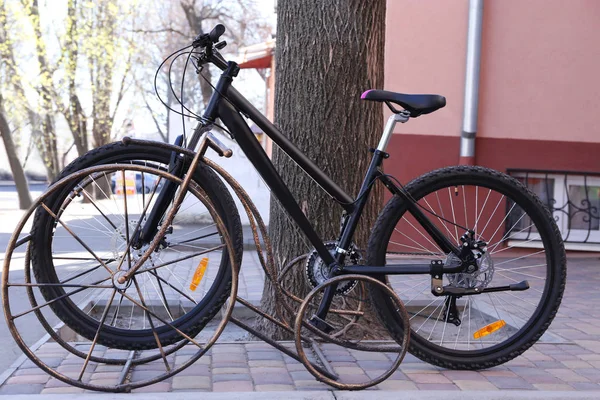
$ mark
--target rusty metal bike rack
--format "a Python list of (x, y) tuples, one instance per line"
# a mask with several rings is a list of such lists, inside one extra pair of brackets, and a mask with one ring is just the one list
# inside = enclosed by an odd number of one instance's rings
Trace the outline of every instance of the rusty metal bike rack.
[[(221, 319), (214, 333), (206, 343), (200, 343), (151, 311), (145, 304), (138, 286), (139, 302), (122, 292), (131, 301), (163, 323), (176, 331), (182, 338), (179, 342), (163, 347), (157, 338), (157, 352), (126, 351), (119, 357), (110, 355), (96, 356), (93, 352), (110, 305), (105, 308), (99, 327), (88, 351), (84, 351), (61, 337), (46, 316), (42, 312), (43, 308), (59, 298), (40, 304), (34, 293), (35, 288), (52, 285), (73, 287), (77, 285), (35, 283), (31, 273), (30, 234), (18, 239), (31, 216), (40, 206), (68, 231), (68, 224), (45, 205), (45, 200), (65, 186), (82, 179), (93, 179), (93, 174), (115, 172), (124, 168), (122, 164), (110, 164), (90, 167), (71, 174), (52, 185), (24, 215), (18, 224), (7, 248), (2, 276), (2, 304), (10, 332), (21, 349), (38, 367), (59, 380), (84, 389), (112, 392), (128, 392), (136, 388), (153, 384), (173, 376), (193, 364), (206, 354), (219, 337), (229, 321), (304, 365), (316, 379), (339, 389), (358, 390), (378, 384), (389, 377), (398, 368), (408, 348), (409, 336), (409, 318), (402, 302), (390, 288), (380, 281), (365, 275), (345, 275), (330, 279), (315, 288), (303, 299), (281, 284), (282, 277), (306, 259), (308, 255), (298, 256), (278, 271), (276, 266), (267, 229), (256, 207), (242, 186), (218, 164), (204, 156), (208, 148), (215, 150), (220, 156), (231, 156), (231, 150), (224, 148), (208, 131), (202, 138), (198, 153), (172, 144), (125, 138), (123, 143), (163, 148), (191, 158), (190, 171), (195, 169), (199, 162), (206, 164), (224, 180), (240, 201), (249, 220), (259, 261), (265, 274), (275, 290), (276, 302), (275, 315), (271, 315), (237, 295), (239, 268), (233, 244), (225, 226), (206, 194), (194, 187), (195, 194), (207, 208), (225, 242), (232, 269), (232, 282), (229, 298), (221, 314)], [(402, 339), (389, 343), (376, 343), (358, 340), (342, 340), (338, 333), (326, 334), (307, 323), (306, 314), (310, 308), (310, 303), (326, 287), (343, 280), (354, 280), (364, 296), (366, 285), (375, 285), (393, 300), (396, 305), (399, 320), (405, 325)], [(377, 377), (361, 382), (344, 382), (329, 363), (320, 347), (320, 343), (333, 344), (356, 351), (393, 353), (395, 357), (388, 368)], [(25, 341), (17, 326), (17, 319), (32, 313), (54, 341), (73, 355), (83, 360), (83, 365), (77, 376), (60, 372), (43, 361)], [(236, 302), (285, 331), (294, 336), (295, 352), (233, 316), (233, 308)], [(185, 190), (190, 189), (191, 173), (182, 179), (163, 170), (152, 167), (127, 164), (127, 169), (156, 175), (180, 185), (181, 189), (170, 212), (166, 216), (167, 223), (162, 224), (156, 238), (164, 236), (182, 201)], [(83, 379), (90, 362), (102, 365), (112, 365), (121, 368), (117, 384), (105, 385), (87, 382)], [(165, 370), (150, 378), (133, 381), (131, 372), (134, 367), (159, 360), (163, 361)], [(25, 288), (31, 308), (25, 311), (13, 312), (10, 301), (9, 288)], [(14, 251), (22, 246), (26, 246), (23, 262), (23, 283), (15, 281)], [(331, 309), (329, 313), (349, 318), (349, 327), (363, 312), (360, 305), (356, 310)], [(159, 239), (154, 239), (134, 268), (139, 268), (159, 244)], [(184, 351), (189, 358), (179, 365), (171, 366), (167, 358)], [(310, 349), (318, 362), (310, 361), (305, 349)], [(113, 289), (110, 303), (118, 290), (105, 284), (107, 290)], [(285, 313), (296, 316), (293, 322), (284, 317)], [(96, 287), (104, 288), (100, 281)], [(60, 297), (70, 297), (71, 292)]]

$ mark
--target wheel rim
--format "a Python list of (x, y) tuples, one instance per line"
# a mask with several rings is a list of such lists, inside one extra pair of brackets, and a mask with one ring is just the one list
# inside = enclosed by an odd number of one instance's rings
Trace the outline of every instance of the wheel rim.
[[(444, 285), (493, 287), (514, 284), (526, 279), (531, 287), (526, 292), (512, 291), (466, 296), (456, 300), (456, 308), (462, 320), (459, 326), (447, 321), (453, 308), (447, 306), (448, 296), (436, 297), (431, 294), (431, 278), (425, 275), (405, 276), (388, 276), (389, 283), (402, 299), (410, 314), (413, 343), (431, 348), (440, 353), (457, 356), (474, 356), (490, 354), (529, 335), (534, 335), (537, 330), (528, 330), (541, 319), (542, 307), (549, 294), (549, 288), (553, 281), (552, 269), (553, 255), (548, 248), (550, 239), (540, 227), (545, 223), (541, 213), (530, 204), (524, 205), (525, 197), (516, 193), (507, 194), (506, 186), (489, 181), (456, 178), (453, 183), (450, 178), (428, 185), (432, 189), (413, 194), (423, 208), (439, 216), (426, 212), (429, 219), (457, 245), (461, 244), (460, 237), (465, 231), (449, 222), (473, 229), (476, 233), (476, 238), (484, 240), (488, 244), (486, 260), (493, 276), (488, 284), (480, 276), (479, 283), (469, 280), (469, 276), (444, 276)], [(437, 259), (447, 263), (448, 258), (416, 222), (405, 214), (395, 226), (386, 250), (386, 264), (409, 262), (426, 262)], [(522, 248), (518, 246), (536, 244), (538, 240), (542, 248)], [(494, 332), (486, 334), (489, 329)]]

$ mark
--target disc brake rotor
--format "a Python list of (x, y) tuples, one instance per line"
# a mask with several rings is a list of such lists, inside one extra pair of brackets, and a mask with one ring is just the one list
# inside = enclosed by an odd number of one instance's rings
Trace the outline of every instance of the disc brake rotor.
[[(472, 289), (476, 288), (481, 289), (487, 287), (492, 280), (494, 272), (494, 267), (492, 259), (488, 252), (486, 252), (477, 260), (478, 270), (472, 273), (462, 272), (464, 273), (446, 274), (451, 286), (459, 288), (467, 288)], [(445, 266), (455, 266), (460, 265), (461, 261), (457, 256), (450, 252), (445, 261)]]

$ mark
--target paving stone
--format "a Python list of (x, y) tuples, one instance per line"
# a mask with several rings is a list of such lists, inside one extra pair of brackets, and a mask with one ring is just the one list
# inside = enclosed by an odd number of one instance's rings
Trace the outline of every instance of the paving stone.
[(402, 372), (407, 373), (419, 373), (424, 374), (422, 373), (440, 374), (441, 369), (435, 366), (422, 362), (420, 363), (414, 363), (406, 364), (402, 363), (399, 368)]
[(95, 372), (121, 372), (123, 369), (123, 365), (116, 365), (100, 364), (102, 365), (97, 365), (95, 369)]
[(356, 367), (357, 363), (355, 361), (351, 361), (341, 362), (330, 361), (329, 364), (332, 368), (347, 367)]
[(378, 384), (377, 387), (382, 390), (396, 390), (400, 391), (405, 390), (416, 390), (418, 389), (415, 383), (409, 381), (389, 379), (385, 381)]
[(386, 361), (358, 361), (353, 365), (358, 365), (361, 369), (365, 370), (376, 369), (389, 369), (392, 365), (392, 363), (388, 360), (384, 360)]
[(251, 360), (244, 364), (251, 368), (285, 368), (285, 363), (281, 360)]
[(33, 368), (17, 369), (13, 374), (13, 376), (30, 375), (38, 375), (47, 374), (46, 372), (41, 369), (36, 367), (37, 368)]
[(406, 376), (411, 380), (418, 384), (422, 383), (425, 384), (448, 384), (452, 382), (444, 376), (440, 374), (434, 374), (412, 373), (407, 373)]
[(216, 360), (220, 363), (231, 362), (235, 362), (239, 363), (243, 362), (247, 362), (247, 359), (245, 354), (224, 353), (226, 354), (215, 356)]
[(361, 361), (389, 361), (389, 358), (383, 353), (374, 352), (370, 352), (352, 351), (351, 354), (356, 360)]
[(279, 384), (263, 384), (259, 385), (255, 385), (255, 389), (257, 392), (266, 391), (292, 391), (294, 390), (294, 386), (290, 384), (291, 385)]
[(448, 370), (441, 372), (444, 376), (451, 380), (479, 381), (488, 381), (486, 377), (479, 372), (473, 371), (460, 371)]
[[(45, 387), (56, 387), (71, 386), (71, 384), (55, 378), (51, 377), (46, 384)], [(80, 372), (78, 371), (76, 372), (69, 372), (62, 374), (75, 381), (79, 379)], [(87, 372), (83, 374), (82, 379), (83, 382), (88, 382), (90, 379), (92, 374)]]
[(150, 385), (146, 386), (132, 390), (132, 393), (158, 393), (169, 392), (171, 388), (171, 384), (167, 382), (160, 382)]
[[(69, 364), (65, 365), (62, 365), (56, 368), (57, 372), (64, 374), (72, 373), (74, 372), (78, 373), (81, 371), (83, 364)], [(95, 372), (95, 370), (97, 366), (96, 364), (89, 364), (86, 368), (86, 373), (90, 373)]]
[(588, 368), (584, 369), (575, 369), (574, 372), (589, 379), (590, 381), (595, 382), (600, 382), (600, 370), (595, 369), (591, 368)]
[(532, 385), (519, 377), (497, 377), (491, 376), (487, 378), (490, 382), (500, 389), (533, 389)]
[(212, 371), (213, 374), (242, 374), (249, 373), (250, 369), (247, 367), (234, 367), (230, 368), (213, 368)]
[[(131, 374), (131, 381), (133, 382), (137, 382), (149, 380), (153, 379), (163, 374), (156, 371), (146, 371), (142, 370), (134, 369), (132, 373)], [(180, 376), (179, 374), (176, 376)]]
[(555, 376), (565, 382), (589, 382), (589, 379), (578, 374), (574, 370), (566, 369), (552, 369), (546, 370), (551, 374)]
[(292, 384), (293, 382), (292, 378), (286, 373), (258, 374), (252, 372), (252, 379), (256, 385), (275, 384)]
[(452, 382), (462, 390), (498, 390), (498, 388), (487, 380), (455, 380)]
[(578, 369), (593, 368), (592, 365), (585, 361), (579, 360), (571, 360), (567, 361), (562, 361), (562, 364), (566, 367), (570, 369)]
[(217, 392), (244, 392), (253, 391), (254, 389), (252, 382), (248, 381), (229, 381), (225, 382), (215, 382), (212, 387), (212, 391)]
[(353, 367), (338, 367), (334, 368), (338, 375), (343, 376), (343, 375), (354, 374), (364, 374), (364, 370), (362, 368), (355, 366), (351, 366)]
[(4, 395), (29, 394), (39, 394), (44, 388), (44, 384), (16, 384), (8, 385), (4, 384), (0, 389), (0, 395)]
[[(209, 365), (197, 365), (195, 364), (179, 372), (176, 376), (210, 376), (211, 374), (211, 369)], [(219, 368), (222, 369), (224, 368)]]
[(233, 381), (252, 381), (250, 374), (213, 374), (212, 378), (212, 382)]
[(26, 375), (14, 376), (10, 378), (5, 383), (9, 385), (16, 384), (44, 384), (49, 380), (50, 376), (44, 373), (43, 375), (37, 374), (39, 375)]
[(567, 384), (549, 384), (542, 383), (538, 384), (534, 384), (534, 387), (539, 390), (550, 391), (573, 391), (574, 389), (573, 387)]
[(315, 380), (298, 380), (294, 382), (294, 384), (298, 390), (331, 390), (331, 387), (325, 384), (326, 383), (319, 382)]
[(173, 378), (172, 389), (209, 389), (211, 385), (211, 381), (209, 377), (185, 376), (175, 376)]
[(502, 377), (516, 377), (517, 375), (513, 372), (509, 370), (502, 370), (499, 369), (495, 370), (489, 370), (481, 371), (480, 374), (487, 377), (489, 376)]
[(600, 390), (600, 385), (595, 383), (587, 382), (575, 382), (569, 384), (577, 390)]
[(89, 383), (91, 385), (103, 387), (113, 387), (117, 386), (118, 382), (118, 379), (98, 379), (96, 380), (90, 380)]
[[(49, 358), (43, 357), (45, 358), (40, 358), (41, 362), (45, 364), (47, 366), (51, 368), (55, 368), (59, 366), (65, 359), (62, 357), (53, 357)], [(24, 368), (31, 368), (35, 367), (38, 368), (36, 364), (35, 364), (30, 360), (28, 360), (23, 363), (21, 367)], [(81, 360), (80, 357), (79, 360)]]
[(564, 368), (564, 364), (562, 362), (558, 361), (541, 361), (537, 362), (534, 362), (534, 365), (538, 368), (545, 369), (560, 368)]
[(94, 372), (92, 375), (91, 379), (116, 379), (120, 377), (121, 376), (121, 372)]
[(420, 390), (459, 390), (459, 388), (453, 384), (438, 384), (435, 383), (431, 384), (417, 384), (417, 388)]
[(41, 392), (41, 394), (65, 394), (82, 393), (86, 390), (73, 386), (66, 386), (64, 387), (48, 387), (44, 388)]
[(247, 356), (249, 361), (250, 360), (275, 360), (279, 361), (279, 360), (283, 361), (281, 354), (270, 352), (248, 352)]

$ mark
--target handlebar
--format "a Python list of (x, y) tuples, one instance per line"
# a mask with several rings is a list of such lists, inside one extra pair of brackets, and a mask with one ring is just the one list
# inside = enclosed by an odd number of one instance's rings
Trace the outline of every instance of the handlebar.
[(206, 61), (210, 62), (217, 66), (219, 69), (224, 70), (227, 68), (227, 62), (218, 51), (218, 49), (222, 49), (226, 45), (226, 41), (219, 42), (220, 37), (224, 34), (226, 30), (225, 26), (221, 24), (217, 24), (208, 34), (199, 34), (194, 40), (192, 44), (193, 48), (200, 48), (204, 50)]

